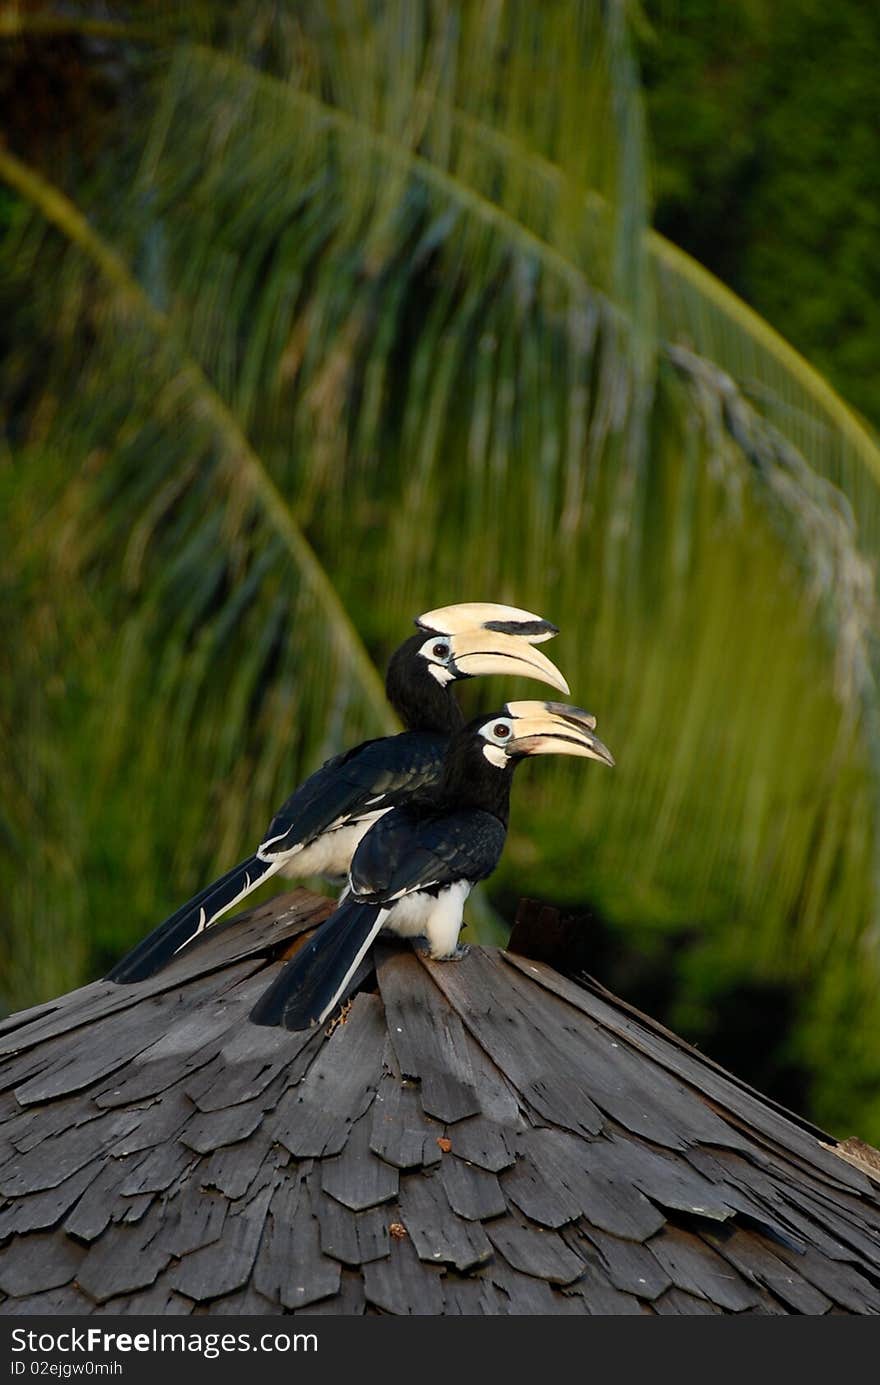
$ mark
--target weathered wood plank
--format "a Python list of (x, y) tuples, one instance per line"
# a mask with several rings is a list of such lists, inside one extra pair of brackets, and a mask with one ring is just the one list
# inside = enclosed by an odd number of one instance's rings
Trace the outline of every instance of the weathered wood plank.
[(674, 1286), (698, 1298), (703, 1298), (728, 1312), (739, 1312), (760, 1302), (761, 1296), (754, 1285), (741, 1277), (701, 1238), (681, 1228), (668, 1226), (648, 1242), (648, 1248), (671, 1279)]
[[(209, 1070), (188, 1086), (187, 1090), (200, 1110), (207, 1112), (226, 1109), (230, 1106), (256, 1099), (280, 1073), (285, 1075), (288, 1086), (293, 1086), (305, 1074), (324, 1041), (324, 1031), (293, 1033), (282, 1029), (245, 1023), (225, 1039)], [(260, 972), (260, 979), (267, 987), (266, 972)]]
[(850, 1264), (831, 1260), (809, 1245), (800, 1257), (784, 1246), (775, 1249), (780, 1258), (836, 1305), (852, 1313), (876, 1315), (880, 1312), (880, 1289)]
[(165, 1204), (161, 1227), (156, 1238), (157, 1247), (178, 1258), (182, 1258), (201, 1248), (215, 1244), (220, 1240), (230, 1204), (225, 1196), (201, 1188), (196, 1181), (192, 1181)]
[(231, 1200), (237, 1200), (245, 1196), (260, 1172), (270, 1161), (274, 1162), (272, 1134), (263, 1123), (254, 1133), (248, 1141), (215, 1150), (209, 1158), (199, 1163), (195, 1176), (201, 1189), (220, 1191)]
[(366, 1302), (394, 1315), (436, 1316), (443, 1313), (444, 1300), (440, 1268), (430, 1265), (425, 1267), (419, 1260), (408, 1237), (391, 1239), (389, 1256), (371, 1261), (362, 1268)]
[(506, 1199), (496, 1175), (451, 1153), (443, 1156), (440, 1165), (440, 1176), (448, 1201), (455, 1212), (469, 1220), (484, 1220), (503, 1214), (507, 1209)]
[(544, 1227), (558, 1228), (575, 1219), (585, 1210), (582, 1204), (585, 1199), (577, 1195), (562, 1181), (557, 1182), (549, 1181), (540, 1167), (525, 1152), (518, 1157), (514, 1167), (505, 1172), (503, 1180), (503, 1193), (525, 1216)]
[(84, 1126), (75, 1126), (50, 1137), (21, 1156), (17, 1155), (0, 1170), (0, 1193), (10, 1198), (58, 1186), (139, 1125), (140, 1113), (125, 1111), (105, 1116)]
[(84, 1254), (83, 1249), (67, 1236), (44, 1232), (16, 1239), (0, 1251), (0, 1290), (11, 1296), (19, 1298), (68, 1284), (75, 1278)]
[(589, 1264), (580, 1278), (565, 1290), (566, 1295), (573, 1300), (580, 1297), (589, 1316), (639, 1316), (649, 1311), (646, 1304), (633, 1294), (621, 1291), (609, 1282), (602, 1273)]
[(584, 1261), (570, 1249), (556, 1232), (537, 1227), (509, 1216), (489, 1223), (485, 1228), (490, 1240), (512, 1268), (554, 1284), (567, 1285), (578, 1279), (585, 1271)]
[(188, 1094), (189, 1084), (200, 1069), (209, 1063), (219, 1050), (219, 1040), (211, 1045), (206, 1045), (199, 1054), (189, 1056), (183, 1064), (175, 1056), (153, 1059), (140, 1055), (127, 1067), (114, 1075), (106, 1085), (101, 1085), (89, 1095), (96, 1108), (103, 1109), (143, 1103), (162, 1094), (173, 1087), (179, 1087)]
[(377, 975), (385, 1011), (388, 1031), (402, 1075), (420, 1079), (422, 1104), (426, 1114), (449, 1124), (482, 1110), (476, 1090), (477, 1079), (470, 1062), (464, 1029), (459, 1018), (443, 1001), (435, 986), (412, 952), (384, 947), (377, 951)]
[(482, 1116), (475, 1116), (457, 1124), (450, 1139), (452, 1151), (462, 1159), (492, 1173), (496, 1173), (514, 1164), (516, 1157), (516, 1141), (519, 1131)]
[(180, 1142), (191, 1150), (203, 1154), (210, 1154), (215, 1150), (247, 1139), (260, 1126), (268, 1111), (272, 1110), (284, 1089), (284, 1074), (281, 1074), (260, 1096), (250, 1101), (231, 1105), (226, 1109), (215, 1109), (207, 1112), (199, 1109), (189, 1116), (179, 1135)]
[(14, 1160), (16, 1153), (25, 1154), (48, 1138), (99, 1118), (103, 1113), (75, 1097), (38, 1107), (21, 1108), (13, 1098), (13, 1113), (2, 1124), (4, 1139), (10, 1146), (2, 1161)]
[(486, 1270), (486, 1287), (499, 1297), (489, 1300), (487, 1311), (513, 1316), (552, 1316), (571, 1315), (578, 1311), (584, 1312), (582, 1300), (576, 1301), (548, 1282), (514, 1270), (499, 1256)]
[(228, 1213), (223, 1225), (222, 1253), (218, 1253), (214, 1243), (204, 1244), (186, 1255), (170, 1275), (170, 1282), (181, 1293), (197, 1301), (209, 1300), (231, 1292), (247, 1284), (255, 1261), (273, 1189), (268, 1186), (250, 1203), (239, 1211)]
[(450, 1207), (439, 1175), (421, 1173), (402, 1178), (400, 1193), (400, 1216), (420, 1260), (435, 1264), (450, 1264), (461, 1273), (470, 1270), (491, 1258), (492, 1247), (480, 1223), (459, 1218)]
[(92, 1242), (103, 1232), (113, 1218), (114, 1211), (118, 1214), (126, 1211), (131, 1199), (122, 1197), (119, 1193), (120, 1188), (143, 1161), (143, 1154), (135, 1154), (122, 1159), (108, 1158), (102, 1160), (98, 1174), (90, 1183), (65, 1219), (64, 1228), (67, 1233), (84, 1242)]
[(320, 1227), (320, 1246), (323, 1254), (350, 1266), (357, 1267), (372, 1260), (384, 1257), (389, 1251), (389, 1225), (394, 1221), (399, 1221), (399, 1212), (383, 1207), (372, 1207), (360, 1212), (353, 1212), (335, 1199), (322, 1192), (314, 1175), (310, 1181), (312, 1208)]
[(118, 1295), (146, 1288), (153, 1284), (170, 1259), (170, 1255), (155, 1242), (161, 1223), (161, 1211), (157, 1206), (153, 1213), (136, 1225), (111, 1224), (90, 1247), (78, 1270), (77, 1281), (82, 1290), (99, 1303)]
[(800, 1226), (806, 1223), (826, 1233), (842, 1248), (838, 1258), (853, 1258), (880, 1273), (880, 1237), (875, 1226), (860, 1224), (847, 1215), (844, 1207), (830, 1205), (826, 1197), (816, 1194), (810, 1186), (796, 1185), (787, 1179), (780, 1188), (782, 1202), (789, 1212), (797, 1212)]
[[(252, 973), (259, 964), (253, 960), (246, 960), (224, 972), (222, 976), (201, 981), (187, 991), (175, 992), (167, 986), (139, 998), (139, 1003), (118, 1004), (117, 986), (109, 996), (103, 993), (95, 997), (91, 1010), (76, 1029), (63, 1033), (64, 1043), (58, 1046), (40, 1046), (40, 1052), (51, 1056), (51, 1061), (38, 1073), (23, 1080), (14, 1089), (20, 1104), (46, 1101), (58, 1096), (81, 1090), (117, 1071), (137, 1056), (153, 1050), (158, 1058), (163, 1050), (159, 1046), (171, 1025), (182, 1022), (189, 1007), (203, 1007), (221, 991)], [(101, 1025), (102, 1044), (94, 1044), (95, 1024)], [(204, 1029), (211, 1030), (210, 1015), (204, 1015)], [(19, 1038), (33, 1039), (28, 1031), (22, 1031)], [(10, 1062), (13, 1072), (20, 1059)], [(226, 1021), (226, 1015), (221, 1013), (219, 1021)]]
[(707, 1299), (698, 1297), (673, 1287), (658, 1297), (651, 1305), (653, 1312), (659, 1315), (720, 1315), (724, 1310)]
[(340, 1275), (338, 1286), (332, 1296), (325, 1296), (302, 1307), (290, 1310), (295, 1317), (301, 1314), (323, 1316), (362, 1316), (365, 1312), (365, 1301), (363, 1280), (359, 1273), (343, 1269)]
[(399, 1182), (398, 1169), (384, 1161), (369, 1148), (373, 1114), (369, 1112), (353, 1124), (344, 1147), (338, 1156), (322, 1160), (321, 1179), (323, 1190), (352, 1211), (365, 1210), (397, 1197)]
[(464, 1024), (526, 1102), (544, 1120), (581, 1134), (596, 1134), (604, 1127), (604, 1117), (590, 1096), (588, 1075), (572, 1069), (570, 1043), (564, 1040), (558, 1020), (548, 1006), (536, 1007), (516, 994), (509, 981), (510, 968), (488, 951), (472, 951), (462, 963), (453, 967), (423, 961), (437, 985), (455, 1009)]
[(425, 1116), (415, 1084), (386, 1072), (381, 1079), (373, 1106), (373, 1115), (370, 1138), (370, 1147), (383, 1161), (400, 1169), (407, 1169), (435, 1164), (441, 1159), (441, 1150), (436, 1141), (444, 1137), (444, 1127)]
[(109, 1146), (108, 1153), (117, 1158), (152, 1149), (177, 1139), (192, 1111), (192, 1104), (179, 1085), (169, 1088), (139, 1112), (140, 1121), (133, 1129), (128, 1130)]
[(318, 1221), (313, 1214), (307, 1181), (311, 1173), (311, 1163), (307, 1161), (284, 1177), (273, 1192), (266, 1226), (254, 1267), (253, 1282), (256, 1290), (290, 1310), (302, 1309), (338, 1293), (341, 1279), (340, 1262), (322, 1253)]
[(95, 1306), (92, 1300), (80, 1291), (75, 1283), (67, 1285), (22, 1298), (7, 1298), (0, 1306), (0, 1315), (9, 1316), (39, 1316), (43, 1317), (78, 1316), (91, 1313)]
[(270, 1123), (274, 1138), (299, 1159), (338, 1154), (344, 1146), (350, 1127), (367, 1109), (372, 1102), (381, 1077), (383, 1052), (386, 1040), (381, 1004), (377, 997), (361, 994), (356, 996), (346, 1020), (335, 1027), (302, 1079), (281, 1098)]
[(237, 1317), (266, 1316), (283, 1316), (286, 1311), (280, 1303), (269, 1301), (255, 1290), (250, 1284), (243, 1288), (200, 1305), (194, 1309), (194, 1316), (211, 1315), (228, 1315)]
[(725, 1228), (717, 1230), (705, 1228), (699, 1234), (746, 1279), (765, 1287), (797, 1313), (811, 1315), (822, 1315), (828, 1312), (832, 1302), (798, 1272), (795, 1266), (786, 1264), (759, 1236), (737, 1228)]
[[(489, 1275), (489, 1270), (497, 1274), (497, 1266), (505, 1264), (496, 1257), (488, 1269), (466, 1275), (460, 1275), (449, 1269), (442, 1279), (444, 1302), (443, 1314), (449, 1316), (473, 1316), (508, 1315), (513, 1312), (510, 1298)], [(517, 1276), (539, 1293), (546, 1291), (549, 1307), (545, 1304), (537, 1311), (552, 1313), (553, 1293), (545, 1283), (525, 1276)], [(508, 1273), (513, 1276), (515, 1272), (504, 1266)]]
[[(593, 1224), (606, 1232), (634, 1240), (643, 1240), (665, 1225), (665, 1216), (646, 1194), (648, 1190), (637, 1185), (625, 1165), (632, 1149), (628, 1142), (612, 1140), (605, 1136), (589, 1141), (577, 1139), (570, 1132), (553, 1129), (537, 1129), (520, 1136), (520, 1146), (537, 1172), (552, 1189), (557, 1189), (561, 1207), (565, 1209), (564, 1221), (582, 1214)], [(509, 1174), (502, 1175), (501, 1184), (506, 1194)], [(524, 1193), (521, 1187), (518, 1196), (522, 1200)]]
[(16, 1198), (0, 1211), (0, 1241), (12, 1234), (20, 1234), (53, 1226), (60, 1221), (98, 1174), (103, 1166), (103, 1157), (98, 1157), (75, 1172), (57, 1186), (43, 1191)]
[(595, 1268), (601, 1267), (603, 1275), (613, 1287), (645, 1301), (652, 1301), (671, 1286), (672, 1280), (647, 1247), (641, 1243), (611, 1235), (583, 1220), (573, 1228), (567, 1228), (564, 1234), (565, 1240)]
[(149, 1288), (137, 1293), (110, 1298), (94, 1308), (95, 1315), (154, 1316), (190, 1316), (195, 1306), (193, 1301), (179, 1294), (162, 1278)]
[(625, 1181), (667, 1211), (672, 1210), (707, 1219), (723, 1221), (733, 1217), (738, 1210), (750, 1210), (750, 1204), (733, 1189), (716, 1186), (683, 1161), (635, 1140), (626, 1140), (616, 1136), (589, 1144), (588, 1156), (607, 1177)]
[(188, 1173), (196, 1167), (197, 1157), (190, 1150), (174, 1141), (154, 1147), (124, 1180), (119, 1188), (120, 1195), (128, 1197), (146, 1193), (158, 1193), (168, 1191), (184, 1172)]

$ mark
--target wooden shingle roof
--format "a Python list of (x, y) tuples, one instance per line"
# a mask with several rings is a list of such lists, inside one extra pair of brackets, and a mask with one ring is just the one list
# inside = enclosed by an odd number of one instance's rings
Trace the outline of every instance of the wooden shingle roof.
[(276, 973), (282, 949), (326, 915), (331, 902), (299, 890), (215, 929), (195, 948), (149, 982), (123, 988), (101, 981), (5, 1021), (0, 1032), (0, 1313), (638, 1314), (880, 1312), (880, 1184), (812, 1127), (791, 1117), (592, 982), (576, 983), (526, 956), (475, 947), (458, 965), (423, 962), (405, 945), (378, 948), (376, 966), (342, 1022), (304, 1036), (250, 1025), (248, 1010)]

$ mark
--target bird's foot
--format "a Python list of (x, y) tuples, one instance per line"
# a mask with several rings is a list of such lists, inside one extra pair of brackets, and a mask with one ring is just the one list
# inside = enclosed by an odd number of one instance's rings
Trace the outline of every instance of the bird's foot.
[(453, 961), (460, 961), (470, 952), (470, 946), (467, 944), (458, 944), (454, 952), (438, 960)]
[(414, 943), (415, 950), (421, 955), (433, 961), (449, 962), (462, 960), (471, 949), (468, 944), (458, 944), (452, 952), (446, 953), (436, 953), (431, 949), (431, 945), (426, 941)]

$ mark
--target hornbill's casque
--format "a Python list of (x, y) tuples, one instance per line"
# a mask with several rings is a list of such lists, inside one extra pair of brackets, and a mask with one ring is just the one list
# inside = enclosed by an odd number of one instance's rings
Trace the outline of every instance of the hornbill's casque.
[(325, 1019), (342, 998), (371, 942), (382, 929), (406, 936), (425, 935), (427, 956), (446, 961), (463, 954), (457, 945), (464, 903), (473, 885), (493, 872), (505, 844), (513, 770), (521, 760), (530, 755), (554, 753), (583, 756), (614, 765), (612, 754), (594, 734), (595, 718), (580, 709), (556, 703), (519, 701), (507, 703), (501, 712), (476, 718), (451, 739), (439, 782), (386, 813), (365, 833), (352, 858), (347, 893), (337, 908), (287, 964), (253, 1009), (250, 1018), (257, 1023), (301, 1030)]
[(463, 717), (450, 687), (454, 681), (484, 674), (521, 674), (569, 693), (564, 676), (543, 653), (532, 647), (557, 633), (557, 627), (530, 612), (495, 603), (466, 603), (433, 610), (415, 619), (418, 630), (391, 656), (386, 677), (386, 695), (408, 730), (398, 735), (367, 741), (331, 759), (306, 780), (278, 810), (256, 852), (190, 899), (109, 970), (107, 980), (127, 984), (153, 975), (180, 950), (276, 872), (299, 879), (314, 875), (344, 879), (359, 839), (378, 818), (416, 789), (432, 784), (439, 777), (449, 737), (463, 725)]

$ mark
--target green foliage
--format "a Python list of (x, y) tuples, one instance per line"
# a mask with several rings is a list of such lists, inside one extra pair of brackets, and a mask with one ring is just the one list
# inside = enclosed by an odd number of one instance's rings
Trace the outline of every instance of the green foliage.
[(817, 0), (749, 0), (748, 4), (720, 7), (711, 0), (646, 0), (641, 46), (655, 163), (657, 225), (754, 304), (876, 424), (880, 423), (880, 356), (880, 221), (875, 174), (880, 161), (880, 88), (876, 77), (880, 46), (880, 10), (859, 0), (841, 0), (832, 7)]
[[(11, 424), (2, 480), (11, 523), (2, 546), (6, 692), (1, 716), (18, 752), (4, 768), (5, 1001), (15, 1007), (85, 978), (251, 845), (282, 796), (330, 752), (390, 725), (375, 673), (420, 609), (461, 599), (502, 599), (546, 612), (563, 627), (554, 653), (619, 760), (614, 774), (563, 764), (523, 770), (496, 901), (524, 892), (598, 910), (628, 945), (667, 957), (676, 974), (671, 1001), (696, 1034), (712, 1032), (708, 1001), (736, 978), (796, 989), (791, 1048), (811, 1077), (814, 1113), (866, 1135), (880, 1128), (876, 934), (880, 763), (872, 643), (880, 458), (871, 438), (824, 382), (713, 279), (648, 231), (640, 96), (620, 6), (432, 3), (368, 5), (328, 3), (197, 7), (198, 29), (125, 50), (118, 118), (94, 159), (61, 159), (49, 176), (22, 155), (0, 151), (0, 175), (17, 200), (0, 252), (0, 317), (7, 355), (0, 390)], [(833, 1059), (840, 1024), (859, 1034), (843, 1069)], [(484, 706), (519, 689), (479, 683), (467, 695)], [(860, 504), (862, 553), (841, 487)]]

